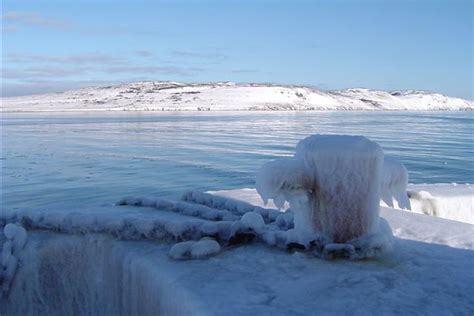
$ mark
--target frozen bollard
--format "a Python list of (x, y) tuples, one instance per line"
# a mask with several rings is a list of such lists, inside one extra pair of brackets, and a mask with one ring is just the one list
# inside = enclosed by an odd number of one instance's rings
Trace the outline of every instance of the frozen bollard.
[(303, 161), (305, 170), (313, 181), (308, 203), (312, 228), (333, 242), (344, 243), (373, 232), (377, 227), (379, 216), (380, 186), (383, 160), (383, 152), (377, 144), (361, 136), (314, 135), (306, 138), (297, 144), (295, 158)]
[(257, 191), (264, 200), (271, 198), (280, 206), (284, 200), (288, 201), (293, 212), (295, 229), (304, 235), (319, 236), (332, 243), (346, 243), (364, 236), (377, 233), (379, 217), (379, 209), (383, 156), (381, 148), (375, 143), (362, 136), (315, 135), (306, 138), (297, 145), (295, 157), (280, 159), (264, 165), (257, 176)]

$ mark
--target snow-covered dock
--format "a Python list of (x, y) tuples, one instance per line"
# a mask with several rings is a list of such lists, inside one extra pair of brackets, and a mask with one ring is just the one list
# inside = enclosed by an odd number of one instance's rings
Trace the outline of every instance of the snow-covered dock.
[[(223, 215), (232, 214), (238, 218), (247, 212), (259, 213), (266, 222), (276, 221), (275, 210), (265, 209), (254, 189), (217, 192), (220, 198), (195, 195), (194, 200), (186, 197), (187, 208), (168, 205), (169, 209), (159, 209), (154, 199), (134, 199), (136, 205), (100, 207), (94, 209), (58, 210), (27, 210), (1, 213), (2, 226), (7, 222), (21, 222), (28, 230), (28, 243), (18, 255), (19, 267), (10, 291), (0, 308), (1, 314), (28, 314), (32, 313), (65, 314), (150, 314), (154, 313), (177, 314), (217, 314), (228, 313), (233, 315), (306, 314), (343, 314), (349, 311), (353, 314), (362, 315), (369, 313), (432, 314), (470, 314), (474, 309), (472, 263), (474, 259), (474, 229), (472, 225), (383, 207), (380, 215), (389, 222), (395, 236), (393, 252), (375, 260), (353, 261), (340, 260), (332, 261), (320, 260), (310, 253), (283, 249), (257, 241), (226, 246), (220, 253), (205, 260), (176, 261), (169, 256), (170, 248), (192, 227), (216, 227), (225, 221)], [(212, 217), (211, 213), (218, 213), (222, 217)], [(286, 231), (286, 227), (281, 223), (280, 231)], [(208, 218), (200, 216), (208, 210)], [(247, 201), (235, 202), (229, 198)]]

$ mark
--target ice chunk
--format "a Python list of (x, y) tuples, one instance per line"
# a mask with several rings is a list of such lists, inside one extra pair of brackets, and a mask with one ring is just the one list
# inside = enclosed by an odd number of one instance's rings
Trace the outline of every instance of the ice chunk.
[(191, 257), (196, 259), (203, 258), (211, 256), (220, 252), (221, 247), (220, 247), (219, 243), (212, 239), (207, 239), (206, 238), (194, 243), (191, 247)]
[(390, 207), (394, 207), (393, 200), (395, 199), (400, 209), (411, 209), (410, 201), (408, 197), (407, 191), (408, 179), (408, 174), (407, 170), (403, 164), (395, 160), (389, 158), (385, 158), (383, 164), (383, 168), (381, 186), (381, 197), (382, 201), (386, 203)]
[(171, 249), (169, 253), (170, 257), (177, 260), (192, 259), (200, 259), (208, 257), (215, 254), (219, 252), (221, 248), (219, 244), (213, 239), (204, 238), (198, 241), (187, 241), (178, 243), (174, 245)]
[(240, 221), (248, 228), (250, 228), (254, 230), (255, 231), (259, 231), (263, 228), (265, 224), (263, 218), (259, 213), (253, 212), (246, 212), (242, 217)]
[(191, 255), (190, 252), (191, 252), (191, 248), (195, 241), (184, 241), (186, 242), (175, 243), (170, 250), (169, 254), (171, 258), (179, 260), (185, 259), (189, 259)]
[(3, 232), (6, 238), (10, 240), (11, 240), (14, 238), (17, 231), (17, 227), (15, 224), (11, 223), (8, 224), (4, 226)]

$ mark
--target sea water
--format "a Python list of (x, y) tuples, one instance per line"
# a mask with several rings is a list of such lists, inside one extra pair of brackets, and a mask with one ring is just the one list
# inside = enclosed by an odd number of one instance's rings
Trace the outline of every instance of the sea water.
[(176, 198), (186, 190), (217, 190), (255, 186), (255, 173), (265, 162), (278, 157), (291, 155), (298, 141), (311, 134), (340, 134), (363, 135), (379, 143), (386, 155), (401, 160), (408, 169), (411, 183), (474, 183), (474, 143), (473, 138), (474, 116), (473, 112), (162, 112), (97, 112), (90, 113), (3, 113), (1, 117), (1, 207), (14, 209), (18, 208), (77, 207), (91, 205), (110, 205), (126, 195)]

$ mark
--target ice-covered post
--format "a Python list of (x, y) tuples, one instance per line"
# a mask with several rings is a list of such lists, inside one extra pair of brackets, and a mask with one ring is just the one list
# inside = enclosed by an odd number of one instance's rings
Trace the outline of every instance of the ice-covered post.
[(257, 190), (264, 199), (272, 198), (281, 204), (281, 200), (286, 200), (290, 202), (290, 206), (295, 214), (295, 229), (307, 233), (312, 233), (326, 238), (331, 243), (346, 243), (358, 238), (376, 232), (379, 218), (380, 184), (384, 157), (381, 148), (375, 143), (361, 136), (315, 135), (303, 139), (297, 146), (294, 158), (279, 160), (270, 163), (263, 167), (257, 178)]
[(295, 158), (303, 161), (304, 167), (312, 180), (311, 191), (309, 196), (310, 216), (313, 228), (336, 243), (343, 243), (373, 232), (378, 222), (379, 212), (380, 186), (383, 158), (383, 153), (380, 147), (375, 143), (362, 136), (344, 136), (316, 135), (305, 138), (297, 145)]

